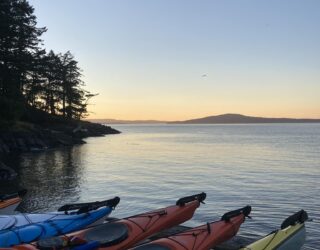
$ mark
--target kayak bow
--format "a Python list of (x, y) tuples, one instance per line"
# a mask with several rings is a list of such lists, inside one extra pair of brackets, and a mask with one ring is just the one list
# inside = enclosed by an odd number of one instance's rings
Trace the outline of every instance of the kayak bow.
[(107, 201), (108, 206), (102, 207), (95, 210), (89, 211), (86, 209), (84, 213), (80, 213), (81, 208), (77, 211), (73, 211), (69, 213), (60, 212), (36, 214), (20, 214), (8, 216), (0, 216), (0, 247), (9, 247), (20, 244), (33, 242), (34, 241), (72, 232), (79, 230), (94, 224), (102, 220), (111, 213), (112, 209), (119, 203), (120, 199), (119, 196)]
[(290, 216), (282, 223), (281, 228), (269, 234), (263, 238), (245, 247), (240, 249), (241, 250), (284, 250), (288, 249), (293, 250), (297, 250), (301, 248), (305, 242), (306, 232), (305, 228), (304, 223), (308, 218), (307, 212), (300, 210), (300, 211)]
[(197, 227), (191, 229), (166, 238), (162, 238), (140, 246), (133, 248), (135, 250), (208, 250), (217, 245), (233, 237), (237, 233), (239, 229), (241, 224), (245, 221), (245, 217), (248, 217), (251, 211), (251, 207), (249, 206), (244, 207), (244, 208), (232, 211), (227, 213), (223, 215), (220, 221), (211, 222), (201, 226)]
[(22, 201), (22, 197), (28, 192), (26, 191), (28, 190), (25, 189), (21, 190), (16, 193), (8, 194), (4, 195), (0, 195), (0, 214), (8, 214), (6, 215), (12, 214), (21, 202)]

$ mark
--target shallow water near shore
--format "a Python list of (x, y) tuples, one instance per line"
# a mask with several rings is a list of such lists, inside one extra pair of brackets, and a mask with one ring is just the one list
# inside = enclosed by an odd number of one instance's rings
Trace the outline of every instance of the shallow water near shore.
[(53, 210), (66, 203), (78, 201), (94, 201), (120, 196), (122, 201), (111, 216), (122, 217), (173, 204), (178, 198), (203, 191), (207, 193), (206, 203), (199, 208), (193, 218), (185, 225), (194, 226), (218, 219), (226, 212), (250, 204), (253, 208), (252, 215), (253, 219), (245, 221), (238, 235), (255, 239), (278, 228), (286, 217), (301, 209), (305, 209), (314, 221), (306, 223), (307, 231), (307, 240), (303, 249), (319, 249), (320, 243), (320, 191), (319, 187), (320, 175), (320, 124), (275, 124), (228, 125), (112, 125), (124, 133), (87, 139), (87, 144), (68, 148), (62, 148), (50, 151), (8, 156), (4, 162), (18, 170), (19, 177), (16, 181), (0, 185), (1, 191), (14, 189), (18, 186), (25, 187), (30, 191), (20, 207), (21, 211), (46, 211)]

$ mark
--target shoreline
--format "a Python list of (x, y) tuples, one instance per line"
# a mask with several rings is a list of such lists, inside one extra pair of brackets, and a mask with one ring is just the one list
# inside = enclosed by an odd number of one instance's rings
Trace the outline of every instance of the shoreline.
[(62, 123), (62, 122), (45, 126), (41, 126), (30, 123), (19, 123), (18, 128), (14, 126), (4, 129), (0, 129), (0, 180), (5, 181), (9, 181), (15, 179), (17, 175), (14, 169), (13, 169), (5, 163), (3, 159), (5, 155), (32, 152), (36, 153), (63, 147), (71, 147), (77, 145), (85, 144), (86, 143), (83, 139), (90, 137), (97, 137), (114, 134), (119, 134), (121, 132), (109, 126), (87, 122), (88, 121), (67, 121)]
[(4, 129), (0, 129), (0, 162), (1, 160), (1, 155), (13, 153), (32, 152), (44, 151), (49, 149), (60, 148), (58, 147), (78, 145), (86, 143), (83, 138), (103, 136), (111, 134), (119, 134), (121, 132), (111, 127), (100, 124), (87, 122), (88, 121), (68, 121), (66, 122), (62, 122), (43, 125), (39, 125), (31, 123), (20, 123), (17, 125)]

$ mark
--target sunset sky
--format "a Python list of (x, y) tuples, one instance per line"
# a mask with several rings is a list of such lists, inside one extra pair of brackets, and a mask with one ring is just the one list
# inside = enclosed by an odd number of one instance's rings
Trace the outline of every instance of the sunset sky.
[(69, 50), (75, 55), (83, 72), (86, 89), (99, 95), (92, 100), (89, 109), (92, 113), (89, 118), (181, 120), (225, 113), (238, 113), (257, 116), (276, 117), (320, 118), (320, 0), (268, 0), (260, 1), (238, 0), (135, 0), (53, 0), (28, 0), (34, 6), (39, 26), (45, 26), (49, 29), (43, 36), (45, 49), (57, 52), (65, 52)]

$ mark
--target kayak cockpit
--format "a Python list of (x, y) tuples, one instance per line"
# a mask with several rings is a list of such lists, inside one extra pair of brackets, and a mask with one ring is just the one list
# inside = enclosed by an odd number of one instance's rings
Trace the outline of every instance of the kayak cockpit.
[(84, 238), (83, 239), (88, 242), (93, 242), (91, 241), (99, 242), (99, 245), (103, 247), (110, 246), (117, 244), (123, 241), (128, 238), (129, 232), (127, 225), (123, 223), (116, 223), (110, 222), (112, 223), (106, 223), (93, 228), (89, 230), (84, 234)]

